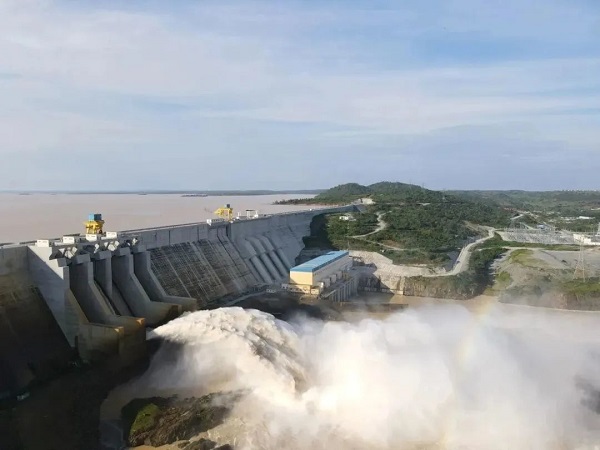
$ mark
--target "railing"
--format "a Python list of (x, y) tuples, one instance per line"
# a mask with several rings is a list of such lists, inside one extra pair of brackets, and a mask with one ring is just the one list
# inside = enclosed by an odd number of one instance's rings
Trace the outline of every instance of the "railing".
[[(191, 226), (207, 225), (206, 221), (201, 222), (195, 222), (182, 224), (170, 225), (155, 227), (124, 230), (120, 233), (134, 233), (167, 229), (181, 228)], [(270, 214), (266, 214), (256, 218), (246, 219), (252, 221), (263, 219), (265, 219), (276, 216), (288, 216), (302, 214), (309, 212), (319, 211), (323, 211), (340, 208), (340, 206), (334, 207), (315, 208), (308, 210), (302, 210)], [(351, 205), (344, 205), (342, 207), (353, 206)], [(233, 222), (235, 223), (237, 221), (237, 217)]]

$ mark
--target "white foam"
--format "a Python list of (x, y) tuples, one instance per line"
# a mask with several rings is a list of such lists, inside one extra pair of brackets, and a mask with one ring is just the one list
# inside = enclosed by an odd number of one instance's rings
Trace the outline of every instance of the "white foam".
[[(146, 379), (151, 383), (178, 389), (247, 388), (251, 393), (234, 411), (237, 448), (258, 449), (303, 449), (308, 448), (367, 449), (443, 448), (450, 449), (518, 449), (591, 448), (600, 441), (598, 416), (581, 403), (586, 394), (574, 382), (579, 376), (596, 383), (599, 368), (590, 355), (597, 343), (580, 339), (563, 340), (554, 330), (561, 321), (537, 322), (534, 332), (525, 327), (504, 328), (501, 323), (508, 318), (501, 312), (493, 313), (485, 323), (461, 307), (432, 307), (395, 314), (384, 320), (365, 320), (355, 324), (304, 320), (291, 326), (262, 312), (232, 308), (196, 312), (177, 319), (155, 330), (154, 336), (183, 345), (184, 351), (166, 366), (160, 353)], [(570, 328), (567, 333), (578, 334), (577, 328)], [(580, 330), (585, 337), (590, 330)]]

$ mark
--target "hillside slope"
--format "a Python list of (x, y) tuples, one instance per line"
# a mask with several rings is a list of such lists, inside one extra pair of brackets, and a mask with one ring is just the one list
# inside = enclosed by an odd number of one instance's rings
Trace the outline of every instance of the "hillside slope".
[(343, 204), (366, 198), (373, 200), (374, 204), (368, 205), (366, 211), (347, 220), (339, 215), (328, 216), (314, 223), (313, 236), (306, 241), (307, 247), (334, 248), (347, 248), (384, 253), (397, 263), (415, 263), (433, 265), (447, 264), (467, 242), (487, 232), (477, 225), (503, 227), (509, 224), (511, 214), (497, 205), (465, 199), (413, 185), (397, 182), (381, 182), (366, 186), (352, 183), (334, 187), (310, 200), (314, 203)]

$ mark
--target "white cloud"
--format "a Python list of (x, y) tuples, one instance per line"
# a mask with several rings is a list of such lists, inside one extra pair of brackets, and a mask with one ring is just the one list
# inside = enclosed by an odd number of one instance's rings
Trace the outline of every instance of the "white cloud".
[[(563, 39), (575, 46), (597, 32), (592, 28), (597, 17), (582, 8), (565, 8), (559, 0), (544, 3), (544, 14), (535, 15), (535, 5), (525, 7), (511, 1), (508, 8), (486, 3), (470, 15), (464, 0), (398, 8), (395, 3), (375, 10), (365, 5), (301, 7), (289, 3), (274, 7), (258, 2), (209, 3), (173, 6), (171, 10), (92, 8), (65, 2), (0, 0), (0, 73), (9, 75), (0, 78), (0, 154), (7, 155), (4, 171), (20, 165), (18, 152), (28, 155), (87, 158), (96, 151), (113, 156), (143, 148), (146, 165), (160, 160), (160, 150), (177, 141), (174, 152), (189, 161), (206, 159), (207, 153), (226, 149), (241, 158), (251, 153), (266, 170), (256, 175), (265, 178), (276, 164), (260, 157), (313, 144), (324, 159), (338, 154), (336, 138), (356, 149), (375, 148), (391, 136), (420, 138), (438, 130), (462, 127), (470, 133), (485, 130), (490, 141), (500, 132), (517, 136), (524, 142), (558, 141), (564, 148), (586, 151), (599, 139), (598, 123), (590, 115), (600, 104), (600, 55), (573, 55), (539, 60), (501, 61), (474, 64), (456, 63), (435, 67), (409, 53), (410, 40), (428, 32), (490, 30), (490, 36), (532, 37), (550, 40), (547, 28), (573, 32)], [(438, 17), (424, 11), (436, 4), (441, 8)], [(374, 59), (362, 59), (368, 52), (373, 45)], [(309, 123), (314, 126), (301, 130), (294, 127)], [(389, 35), (397, 35), (396, 41), (385, 42)], [(510, 25), (505, 22), (511, 16), (518, 18)], [(251, 129), (261, 127), (253, 137)], [(381, 35), (374, 32), (379, 24)]]

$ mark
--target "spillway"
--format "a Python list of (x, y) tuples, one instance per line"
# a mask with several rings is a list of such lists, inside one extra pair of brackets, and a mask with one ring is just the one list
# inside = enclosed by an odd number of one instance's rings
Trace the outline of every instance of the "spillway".
[(12, 395), (35, 380), (42, 380), (65, 365), (75, 354), (87, 362), (115, 355), (130, 361), (144, 354), (146, 327), (163, 324), (185, 312), (218, 305), (223, 301), (241, 296), (284, 281), (303, 247), (303, 237), (309, 236), (311, 220), (318, 214), (346, 211), (352, 207), (341, 207), (272, 215), (229, 222), (221, 221), (107, 233), (103, 235), (64, 236), (60, 239), (45, 239), (0, 247), (0, 399)]

